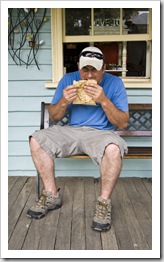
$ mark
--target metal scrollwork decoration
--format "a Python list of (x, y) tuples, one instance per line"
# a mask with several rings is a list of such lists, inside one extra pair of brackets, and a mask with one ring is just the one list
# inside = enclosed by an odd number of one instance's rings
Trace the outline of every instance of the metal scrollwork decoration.
[(33, 62), (37, 66), (38, 70), (40, 70), (36, 56), (40, 47), (44, 45), (44, 41), (39, 39), (39, 32), (44, 22), (48, 20), (46, 16), (46, 9), (40, 8), (42, 9), (32, 8), (9, 8), (8, 11), (8, 51), (16, 65), (21, 65), (25, 64), (27, 69)]

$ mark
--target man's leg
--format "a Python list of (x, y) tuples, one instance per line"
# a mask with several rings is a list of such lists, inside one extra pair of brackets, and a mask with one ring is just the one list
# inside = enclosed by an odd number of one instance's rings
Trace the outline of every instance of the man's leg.
[(41, 147), (34, 137), (31, 137), (30, 142), (30, 147), (32, 158), (36, 168), (38, 171), (41, 178), (42, 179), (45, 190), (51, 192), (52, 196), (53, 196), (57, 195), (57, 191), (55, 183), (54, 172), (54, 161)]
[(114, 144), (109, 144), (106, 148), (104, 154), (100, 167), (101, 180), (100, 195), (103, 199), (108, 199), (110, 198), (115, 185), (120, 174), (120, 173), (122, 166), (122, 158), (120, 154), (120, 150), (118, 146)]
[(110, 199), (111, 195), (121, 171), (122, 165), (122, 159), (120, 154), (120, 150), (118, 146), (114, 144), (109, 144), (106, 148), (101, 162), (100, 169), (101, 177), (100, 194), (96, 206), (96, 211), (95, 216), (93, 220), (92, 227), (95, 230), (100, 231), (105, 230), (109, 230), (111, 226), (111, 201)]
[(32, 218), (39, 219), (45, 216), (49, 210), (54, 210), (60, 208), (62, 203), (61, 204), (61, 199), (58, 192), (57, 191), (55, 183), (54, 172), (54, 161), (41, 147), (34, 137), (30, 137), (30, 146), (32, 158), (36, 168), (37, 169), (42, 180), (43, 181), (44, 189), (40, 198), (38, 202), (27, 211), (27, 216), (28, 216)]

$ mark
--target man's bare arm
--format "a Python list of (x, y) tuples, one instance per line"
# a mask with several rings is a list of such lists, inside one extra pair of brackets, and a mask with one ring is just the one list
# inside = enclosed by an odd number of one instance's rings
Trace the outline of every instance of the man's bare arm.
[(115, 107), (113, 103), (106, 97), (102, 103), (101, 104), (102, 107), (108, 119), (112, 124), (120, 129), (123, 129), (127, 126), (129, 118), (129, 112), (124, 112)]
[(50, 104), (48, 109), (50, 117), (53, 121), (63, 119), (61, 118), (65, 115), (68, 105), (76, 98), (77, 94), (77, 88), (72, 85), (71, 86), (67, 86), (63, 91), (63, 95), (61, 99), (59, 100), (57, 104)]

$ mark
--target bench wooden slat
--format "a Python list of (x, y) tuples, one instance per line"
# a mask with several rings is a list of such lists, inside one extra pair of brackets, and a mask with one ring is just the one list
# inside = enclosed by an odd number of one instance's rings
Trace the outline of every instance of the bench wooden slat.
[[(152, 148), (150, 147), (129, 147), (128, 150), (128, 154), (123, 157), (125, 158), (151, 158), (152, 156)], [(69, 156), (65, 158), (89, 158), (91, 158), (87, 155), (77, 155), (73, 156)]]
[(147, 130), (117, 130), (119, 131), (115, 131), (121, 136), (128, 137), (151, 137), (152, 135), (152, 131), (150, 130), (151, 131)]
[(143, 110), (141, 109), (146, 110), (152, 110), (152, 104), (145, 104), (141, 103), (143, 104), (138, 103), (136, 104), (129, 104), (129, 110)]

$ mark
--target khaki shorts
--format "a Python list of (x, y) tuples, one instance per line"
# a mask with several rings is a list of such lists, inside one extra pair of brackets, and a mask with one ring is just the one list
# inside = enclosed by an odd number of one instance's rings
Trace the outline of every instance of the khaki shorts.
[(125, 142), (116, 132), (108, 130), (101, 130), (88, 127), (84, 127), (64, 126), (55, 125), (49, 128), (40, 130), (32, 134), (40, 145), (48, 154), (52, 159), (74, 155), (86, 154), (90, 156), (94, 163), (100, 164), (104, 153), (104, 151), (107, 145), (113, 143), (117, 145), (120, 149), (120, 153), (122, 157), (127, 153), (127, 146)]

